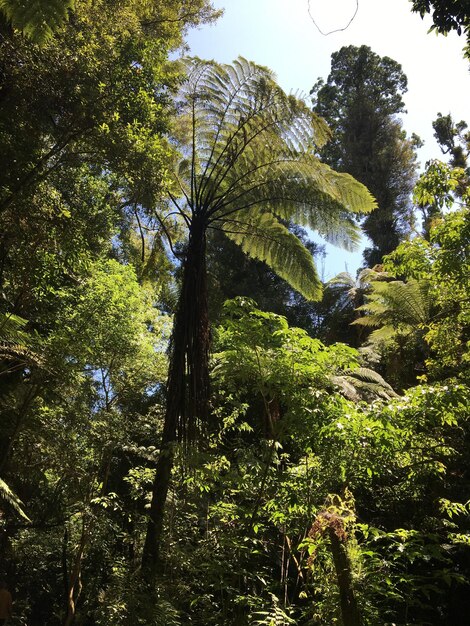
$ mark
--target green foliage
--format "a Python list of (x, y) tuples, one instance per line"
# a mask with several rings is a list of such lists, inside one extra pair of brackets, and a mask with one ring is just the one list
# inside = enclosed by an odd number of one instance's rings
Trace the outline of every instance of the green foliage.
[(357, 278), (346, 272), (340, 273), (326, 284), (322, 303), (325, 308), (322, 323), (327, 342), (336, 341), (343, 341), (355, 347), (359, 346), (363, 337), (361, 326), (352, 326), (352, 322), (358, 317), (357, 308), (365, 303), (365, 295), (370, 289), (370, 282), (381, 277), (380, 271), (373, 270), (367, 268), (358, 272)]
[(375, 281), (371, 283), (371, 290), (367, 297), (367, 303), (357, 308), (360, 311), (364, 311), (368, 314), (357, 319), (352, 323), (366, 326), (379, 327), (377, 331), (373, 332), (369, 337), (369, 341), (376, 342), (390, 340), (397, 334), (406, 336), (416, 331), (424, 330), (430, 318), (431, 300), (429, 292), (429, 284), (423, 280), (419, 281), (411, 279), (406, 283), (399, 281)]
[(391, 58), (378, 56), (367, 46), (345, 46), (331, 56), (331, 70), (326, 83), (320, 79), (312, 88), (314, 110), (329, 123), (333, 132), (333, 138), (320, 152), (323, 159), (334, 168), (350, 174), (367, 186), (377, 201), (378, 209), (365, 218), (362, 223), (363, 230), (372, 241), (373, 247), (365, 251), (365, 259), (369, 267), (381, 262), (383, 255), (392, 251), (403, 237), (409, 232), (412, 219), (412, 210), (409, 198), (413, 186), (416, 168), (415, 139), (407, 138), (396, 116), (404, 110), (402, 96), (407, 90), (407, 80), (400, 65)]
[(466, 33), (469, 25), (469, 12), (467, 4), (464, 0), (454, 0), (452, 3), (447, 0), (413, 0), (413, 11), (419, 12), (422, 18), (427, 13), (432, 13), (433, 21), (433, 25), (430, 29), (446, 34), (452, 30), (456, 30), (460, 36), (463, 29)]
[[(432, 376), (439, 379), (454, 375), (465, 376), (466, 366), (468, 358), (468, 342), (466, 338), (469, 320), (468, 305), (468, 243), (469, 239), (467, 198), (463, 195), (464, 208), (436, 216), (429, 222), (428, 241), (419, 237), (404, 243), (386, 259), (385, 266), (392, 274), (408, 279), (410, 283), (427, 292), (432, 300), (431, 314), (425, 326), (426, 330), (425, 340), (428, 346), (427, 353), (427, 366)], [(430, 207), (442, 206), (447, 202), (452, 202), (451, 192), (458, 184), (462, 170), (453, 169), (438, 162), (434, 162), (423, 176), (418, 192), (426, 195), (426, 202), (431, 202)]]
[(253, 626), (282, 626), (295, 625), (296, 621), (290, 618), (287, 613), (283, 610), (279, 604), (279, 600), (272, 594), (272, 606), (269, 610), (259, 611), (255, 612), (256, 621), (252, 622)]
[(43, 43), (50, 39), (55, 31), (59, 29), (68, 18), (69, 10), (73, 10), (74, 6), (74, 0), (23, 0), (19, 2), (16, 0), (1, 0), (0, 5), (0, 10), (8, 20), (14, 28), (20, 30), (26, 36), (37, 43)]
[(0, 477), (0, 498), (10, 506), (14, 509), (15, 512), (22, 518), (28, 522), (32, 521), (28, 517), (24, 511), (22, 507), (24, 506), (20, 499), (16, 495), (4, 481)]
[[(228, 299), (240, 296), (251, 298), (258, 303), (260, 309), (284, 315), (292, 326), (303, 328), (312, 336), (317, 336), (320, 317), (318, 311), (319, 304), (314, 306), (269, 268), (264, 262), (253, 259), (245, 255), (240, 247), (231, 241), (220, 231), (210, 231), (209, 236), (207, 265), (208, 271), (209, 315), (212, 323), (218, 323), (221, 319), (223, 303)], [(289, 223), (289, 229), (309, 251), (316, 265), (323, 256), (323, 246), (310, 240), (307, 230)]]
[(164, 380), (166, 371), (165, 344), (165, 326), (168, 327), (168, 320), (160, 316), (153, 307), (153, 293), (139, 286), (133, 269), (112, 260), (92, 265), (89, 279), (79, 288), (59, 319), (60, 327), (48, 340), (52, 356), (63, 361), (65, 352), (73, 367), (98, 377), (96, 384), (100, 386), (108, 407), (120, 396), (132, 391), (149, 389)]
[(443, 153), (450, 155), (450, 165), (455, 168), (468, 168), (468, 158), (470, 150), (470, 134), (467, 130), (468, 126), (466, 122), (462, 120), (455, 124), (450, 114), (444, 116), (438, 112), (438, 117), (433, 122), (434, 135), (440, 146)]
[(429, 239), (431, 226), (435, 220), (443, 215), (443, 210), (451, 208), (455, 201), (455, 194), (465, 195), (465, 186), (463, 183), (466, 177), (464, 168), (458, 167), (452, 167), (436, 160), (427, 163), (425, 172), (420, 177), (415, 187), (413, 194), (413, 201), (421, 210), (423, 217), (423, 236)]
[(434, 160), (427, 164), (426, 171), (422, 174), (415, 187), (414, 192), (414, 201), (419, 207), (423, 207), (427, 205), (435, 206), (439, 209), (450, 208), (454, 202), (454, 198), (453, 194), (458, 186), (464, 172), (462, 168), (451, 168), (440, 161)]
[[(194, 447), (165, 436), (164, 403), (170, 319), (158, 311), (172, 299), (171, 266), (163, 239), (169, 237), (193, 288), (178, 314), (186, 314), (204, 293), (204, 284), (194, 280), (195, 239), (203, 252), (208, 227), (217, 234), (207, 241), (218, 255), (217, 233), (231, 238), (244, 252), (264, 261), (308, 297), (318, 297), (320, 285), (299, 224), (314, 228), (330, 240), (348, 245), (357, 238), (354, 214), (374, 207), (369, 193), (348, 175), (338, 174), (317, 159), (330, 132), (302, 101), (282, 93), (268, 70), (241, 59), (229, 66), (199, 61), (168, 62), (168, 51), (180, 45), (187, 27), (212, 19), (216, 13), (206, 1), (128, 0), (120, 2), (76, 0), (73, 9), (65, 3), (35, 31), (5, 26), (0, 44), (3, 96), (0, 118), (0, 147), (9, 167), (0, 171), (0, 303), (0, 474), (2, 574), (15, 590), (15, 621), (51, 624), (242, 626), (290, 624), (341, 624), (341, 596), (333, 545), (341, 540), (363, 625), (466, 623), (464, 596), (468, 593), (469, 489), (469, 258), (470, 229), (465, 174), (452, 166), (431, 163), (417, 187), (416, 198), (426, 211), (437, 208), (426, 235), (405, 242), (377, 268), (360, 273), (357, 280), (341, 274), (326, 288), (342, 325), (367, 309), (369, 316), (351, 329), (389, 328), (391, 338), (376, 371), (363, 356), (373, 352), (338, 343), (330, 320), (319, 320), (332, 345), (326, 345), (245, 298), (228, 302), (214, 336), (211, 374), (213, 386), (204, 441)], [(174, 458), (163, 528), (162, 556), (157, 584), (149, 588), (139, 570), (161, 450)], [(401, 111), (402, 73), (395, 63), (362, 51), (386, 86), (369, 93), (378, 110), (387, 115)], [(465, 127), (441, 115), (434, 128), (453, 159), (464, 154)], [(398, 140), (397, 163), (409, 163), (411, 146), (393, 122), (384, 124), (384, 135)], [(182, 359), (183, 384), (195, 385), (189, 361)], [(425, 372), (433, 384), (414, 386), (416, 372)], [(345, 64), (340, 78), (352, 81)], [(190, 76), (181, 83), (183, 64)], [(180, 244), (189, 228), (188, 246)]]
[(289, 327), (284, 317), (269, 313), (265, 313), (256, 309), (253, 302), (241, 298), (225, 303), (226, 322), (216, 330), (217, 350), (214, 355), (214, 374), (217, 387), (223, 390), (223, 395), (232, 394), (230, 402), (236, 399), (243, 401), (247, 392), (253, 397), (258, 398), (263, 419), (254, 425), (264, 430), (267, 435), (281, 441), (286, 437), (295, 439), (304, 437), (305, 420), (315, 422), (321, 415), (320, 407), (326, 399), (325, 392), (337, 384), (341, 375), (354, 373), (359, 366), (359, 356), (356, 350), (343, 344), (326, 347), (319, 340), (310, 338), (304, 330)]
[(188, 63), (189, 78), (180, 95), (182, 106), (180, 110), (181, 147), (184, 157), (180, 162), (174, 188), (180, 188), (185, 199), (178, 211), (188, 219), (202, 209), (210, 228), (220, 229), (250, 255), (266, 262), (308, 298), (318, 298), (321, 287), (310, 255), (281, 222), (292, 221), (315, 229), (328, 240), (345, 245), (358, 239), (350, 213), (367, 212), (374, 208), (374, 202), (365, 189), (348, 175), (336, 173), (318, 160), (314, 152), (315, 146), (321, 146), (329, 135), (324, 123), (299, 100), (282, 92), (267, 69), (239, 58), (231, 67), (196, 60)]
[(111, 580), (106, 591), (102, 596), (97, 615), (96, 623), (100, 626), (131, 626), (141, 624), (147, 626), (180, 626), (181, 622), (178, 615), (178, 611), (159, 592), (153, 593), (145, 588), (144, 584), (140, 577), (130, 570), (122, 558), (113, 565)]

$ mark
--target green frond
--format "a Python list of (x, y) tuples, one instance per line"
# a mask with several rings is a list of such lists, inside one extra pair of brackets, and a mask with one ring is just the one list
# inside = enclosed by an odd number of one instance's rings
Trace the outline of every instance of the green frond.
[(342, 173), (336, 172), (322, 163), (323, 173), (327, 167), (329, 171), (329, 176), (333, 184), (334, 194), (339, 202), (349, 211), (357, 213), (369, 213), (377, 207), (377, 203), (375, 199), (365, 186), (350, 175), (346, 173)]
[[(368, 302), (357, 309), (359, 311), (364, 311), (366, 315), (355, 320), (353, 324), (372, 327), (388, 327), (405, 330), (407, 328), (417, 330), (429, 321), (431, 308), (431, 297), (429, 291), (429, 284), (425, 281), (410, 280), (406, 283), (399, 281), (386, 282), (382, 281), (375, 281), (371, 282), (372, 289), (368, 297)], [(372, 336), (379, 337), (378, 332)]]
[[(376, 203), (365, 187), (361, 186), (361, 202), (358, 194), (354, 193), (352, 197), (356, 202), (347, 202), (335, 188), (336, 183), (331, 180), (332, 169), (325, 170), (317, 158), (312, 155), (306, 155), (301, 158), (297, 154), (272, 156), (266, 155), (264, 160), (261, 148), (250, 162), (243, 163), (242, 174), (235, 165), (225, 177), (225, 187), (218, 197), (218, 204), (215, 216), (244, 209), (246, 207), (258, 206), (270, 211), (285, 221), (290, 221), (315, 230), (330, 243), (353, 250), (361, 241), (361, 231), (354, 219), (356, 213), (372, 210)], [(347, 186), (342, 183), (341, 188), (344, 193)], [(256, 160), (262, 157), (261, 164)]]
[(337, 286), (342, 288), (351, 289), (356, 288), (356, 279), (348, 272), (341, 272), (334, 277), (328, 281), (328, 286)]
[[(368, 307), (367, 310), (371, 314), (358, 318), (351, 322), (351, 325), (357, 325), (367, 327), (374, 328), (381, 325), (382, 321), (377, 314), (372, 313)], [(362, 305), (355, 310), (362, 310), (363, 308)], [(365, 308), (369, 305), (364, 305)]]
[(341, 393), (348, 399), (352, 401), (366, 400), (367, 401), (377, 398), (388, 400), (398, 396), (391, 386), (384, 380), (382, 376), (373, 370), (365, 367), (360, 367), (340, 376), (333, 377), (333, 381), (338, 387)]
[(0, 343), (0, 361), (4, 361), (3, 362), (0, 368), (0, 375), (23, 368), (26, 366), (39, 366), (43, 365), (43, 360), (40, 355), (22, 344)]
[(16, 494), (12, 491), (5, 481), (0, 478), (0, 498), (15, 510), (16, 513), (26, 521), (29, 522), (31, 521), (26, 514), (23, 509), (23, 504)]
[(57, 29), (58, 30), (67, 19), (69, 10), (74, 8), (74, 0), (0, 0), (0, 10), (15, 29), (20, 30), (23, 34), (36, 43), (43, 43), (49, 39)]
[(317, 158), (318, 149), (327, 141), (331, 134), (324, 120), (315, 114), (303, 100), (287, 94), (278, 86), (271, 71), (240, 57), (231, 66), (194, 59), (187, 60), (188, 77), (178, 96), (181, 159), (175, 186), (181, 190), (179, 209), (181, 213), (203, 215), (208, 226), (224, 230), (247, 254), (264, 261), (278, 274), (309, 299), (320, 298), (320, 283), (310, 254), (281, 223), (294, 223), (314, 229), (328, 242), (353, 250), (361, 242), (361, 232), (356, 220), (357, 213), (368, 213), (377, 206), (367, 188), (347, 174), (337, 173)]
[(0, 361), (2, 361), (2, 365), (0, 369), (0, 374), (13, 371), (26, 365), (43, 365), (43, 359), (34, 349), (35, 337), (24, 330), (27, 321), (18, 316), (11, 314), (0, 313)]
[(277, 221), (275, 217), (268, 213), (250, 213), (246, 212), (234, 219), (225, 221), (223, 229), (227, 237), (239, 245), (245, 253), (253, 258), (263, 261), (276, 273), (307, 299), (316, 300), (321, 297), (322, 287), (311, 254), (289, 230)]
[(254, 626), (287, 626), (296, 624), (296, 622), (283, 610), (277, 597), (271, 594), (271, 605), (264, 610), (259, 610), (254, 614), (255, 621), (253, 622)]
[(13, 314), (0, 313), (0, 341), (22, 343), (27, 340), (28, 334), (23, 330), (27, 323), (27, 320)]
[(350, 374), (350, 376), (360, 381), (380, 385), (385, 388), (394, 395), (396, 395), (392, 388), (385, 380), (382, 376), (375, 371), (369, 368), (364, 367), (360, 367), (353, 370)]
[[(382, 327), (375, 330), (371, 333), (368, 339), (371, 343), (380, 344), (386, 344), (392, 341), (398, 334), (398, 329), (391, 325), (384, 324)], [(400, 330), (401, 334), (405, 336), (409, 335), (413, 332), (411, 328), (403, 328), (403, 326)]]

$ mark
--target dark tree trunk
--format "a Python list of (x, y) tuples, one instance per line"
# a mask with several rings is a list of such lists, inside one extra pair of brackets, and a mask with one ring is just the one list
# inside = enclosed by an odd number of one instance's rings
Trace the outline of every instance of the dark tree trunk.
[(341, 613), (344, 626), (361, 626), (362, 623), (353, 587), (351, 562), (347, 553), (347, 539), (344, 532), (338, 532), (338, 527), (334, 525), (330, 525), (329, 529), (329, 534), (333, 559), (336, 572), (340, 596)]
[(187, 253), (184, 261), (182, 284), (174, 325), (170, 349), (170, 362), (167, 389), (166, 410), (160, 455), (157, 464), (142, 560), (143, 573), (149, 582), (153, 581), (158, 572), (160, 547), (163, 528), (164, 511), (173, 465), (173, 448), (177, 439), (188, 441), (194, 440), (199, 429), (206, 427), (208, 415), (209, 385), (208, 360), (210, 338), (209, 333), (206, 262), (206, 224), (200, 217), (194, 217), (191, 225)]

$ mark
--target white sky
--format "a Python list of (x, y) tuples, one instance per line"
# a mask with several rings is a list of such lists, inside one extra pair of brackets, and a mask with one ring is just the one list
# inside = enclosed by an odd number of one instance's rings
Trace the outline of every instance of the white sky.
[[(191, 54), (204, 58), (229, 63), (239, 55), (270, 68), (276, 73), (280, 85), (288, 92), (299, 92), (307, 96), (318, 77), (327, 78), (330, 69), (331, 53), (346, 45), (369, 45), (379, 56), (388, 56), (399, 62), (408, 78), (408, 91), (404, 97), (408, 113), (403, 119), (407, 133), (416, 132), (425, 142), (425, 146), (420, 152), (419, 157), (422, 164), (428, 159), (442, 157), (433, 136), (431, 123), (438, 113), (451, 113), (456, 121), (464, 119), (470, 123), (470, 84), (469, 63), (463, 59), (462, 50), (465, 40), (453, 33), (445, 37), (427, 33), (431, 19), (421, 20), (419, 15), (410, 12), (410, 0), (360, 0), (357, 14), (350, 26), (344, 31), (322, 36), (309, 16), (309, 0), (212, 0), (216, 7), (225, 9), (224, 16), (216, 23), (191, 32), (188, 38)], [(325, 32), (346, 26), (356, 10), (356, 0), (310, 0), (310, 12), (321, 29)], [(361, 261), (361, 253), (349, 254), (328, 245), (328, 255), (323, 277), (327, 279), (346, 268), (354, 274)]]

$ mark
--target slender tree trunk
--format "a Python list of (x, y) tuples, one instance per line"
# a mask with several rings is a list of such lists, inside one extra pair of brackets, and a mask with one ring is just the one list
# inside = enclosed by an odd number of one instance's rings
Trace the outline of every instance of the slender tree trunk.
[(89, 538), (89, 532), (85, 519), (82, 522), (82, 531), (79, 546), (75, 555), (73, 565), (70, 572), (67, 589), (67, 596), (66, 600), (67, 604), (66, 609), (66, 614), (63, 622), (64, 626), (70, 626), (74, 623), (76, 614), (76, 604), (81, 591), (81, 584), (80, 580), (83, 557)]
[(331, 524), (328, 530), (331, 543), (332, 556), (336, 572), (340, 596), (341, 613), (344, 626), (361, 626), (362, 622), (357, 604), (353, 586), (351, 563), (347, 551), (347, 539), (345, 535), (337, 532), (337, 527)]
[(206, 262), (206, 226), (204, 221), (196, 216), (192, 221), (186, 257), (184, 263), (182, 285), (174, 325), (170, 349), (170, 363), (168, 380), (165, 418), (160, 455), (157, 463), (147, 530), (142, 559), (142, 566), (145, 578), (150, 582), (154, 582), (159, 566), (159, 554), (163, 528), (164, 512), (173, 464), (173, 448), (177, 438), (186, 441), (194, 440), (198, 430), (206, 426), (208, 414), (209, 386), (208, 359), (210, 338), (209, 333)]

